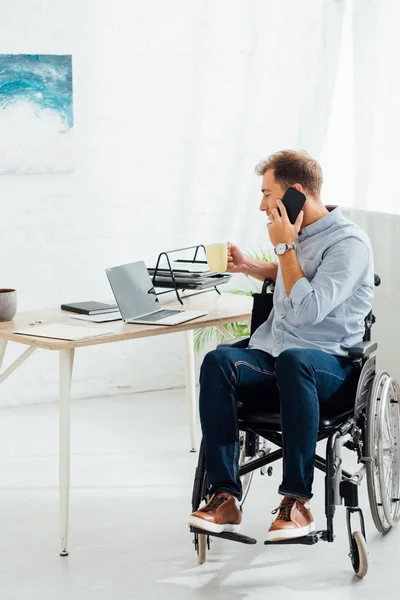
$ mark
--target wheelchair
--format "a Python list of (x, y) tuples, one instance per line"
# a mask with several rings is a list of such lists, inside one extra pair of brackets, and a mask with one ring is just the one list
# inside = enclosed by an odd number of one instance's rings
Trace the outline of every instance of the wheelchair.
[[(358, 487), (366, 475), (369, 503), (374, 524), (380, 533), (385, 534), (399, 521), (400, 513), (400, 385), (385, 371), (376, 369), (376, 357), (377, 343), (371, 340), (371, 330), (375, 317), (371, 311), (365, 319), (365, 330), (363, 341), (349, 349), (349, 355), (359, 367), (360, 371), (354, 403), (346, 412), (336, 413), (331, 408), (321, 407), (318, 441), (327, 440), (325, 458), (316, 455), (315, 467), (325, 473), (325, 503), (326, 529), (314, 532), (300, 538), (264, 543), (273, 545), (292, 544), (312, 545), (320, 541), (333, 542), (335, 537), (333, 524), (336, 507), (343, 504), (346, 508), (346, 519), (351, 562), (356, 575), (361, 578), (366, 575), (368, 568), (368, 557), (364, 519), (358, 498)], [(240, 475), (243, 489), (241, 505), (246, 499), (254, 472), (260, 470), (262, 474), (272, 475), (272, 463), (283, 457), (283, 443), (280, 421), (279, 407), (266, 408), (255, 402), (242, 401), (238, 392), (237, 398), (240, 444)], [(247, 544), (256, 544), (256, 539), (237, 533), (210, 533), (195, 527), (189, 527), (194, 536), (194, 545), (200, 564), (204, 563), (213, 536)], [(273, 280), (267, 279), (263, 285), (262, 292), (253, 295), (251, 334), (266, 320), (273, 306)], [(203, 442), (200, 448), (192, 495), (192, 512), (197, 511), (203, 501), (209, 502), (209, 491), (203, 446)], [(342, 448), (357, 452), (357, 462), (360, 467), (354, 475), (342, 467)], [(248, 338), (223, 342), (218, 347), (234, 346), (246, 348), (249, 342)], [(353, 530), (352, 521), (354, 517), (359, 517), (359, 530)], [(380, 284), (379, 276), (375, 275), (375, 287)], [(277, 449), (273, 451), (269, 444), (273, 444)]]

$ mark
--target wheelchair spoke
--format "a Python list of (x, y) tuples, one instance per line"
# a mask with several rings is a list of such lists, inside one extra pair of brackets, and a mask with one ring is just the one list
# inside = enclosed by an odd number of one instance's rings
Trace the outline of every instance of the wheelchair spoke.
[[(385, 433), (385, 431), (383, 431), (383, 440), (386, 444), (386, 445), (390, 447), (391, 445), (390, 439), (388, 437)], [(388, 450), (390, 448), (384, 448), (384, 452)]]
[(387, 488), (387, 495), (389, 503), (391, 510), (391, 514), (395, 506), (394, 500), (392, 496), (392, 486), (390, 485), (392, 480), (393, 472), (392, 468), (391, 467), (389, 474)]
[(388, 403), (388, 409), (389, 417), (386, 421), (386, 430), (389, 443), (392, 448), (393, 445), (393, 438), (394, 420), (394, 416), (392, 408), (395, 405)]
[[(395, 426), (395, 404), (392, 403), (388, 406), (390, 406), (390, 411), (389, 409), (390, 415), (390, 427), (391, 433), (393, 433)], [(395, 400), (394, 395), (391, 399), (391, 403), (392, 402)]]
[(385, 489), (388, 499), (390, 500), (391, 495), (390, 492), (390, 488), (389, 484), (391, 480), (391, 475), (392, 471), (391, 467), (391, 463), (390, 462), (388, 466), (387, 464), (385, 479)]
[(392, 432), (393, 428), (391, 425), (392, 410), (391, 412), (390, 408), (390, 404), (389, 406), (389, 410), (386, 412), (389, 413), (389, 418), (386, 418), (385, 423), (385, 437), (389, 445), (391, 446), (393, 442), (392, 436)]

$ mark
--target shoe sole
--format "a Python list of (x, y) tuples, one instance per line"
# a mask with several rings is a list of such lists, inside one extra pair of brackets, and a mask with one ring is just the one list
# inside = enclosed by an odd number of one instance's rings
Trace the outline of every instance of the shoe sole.
[(297, 538), (305, 536), (315, 531), (316, 530), (315, 523), (313, 522), (309, 525), (301, 528), (293, 529), (285, 529), (279, 530), (269, 531), (267, 537), (267, 541), (278, 541)]
[(221, 533), (226, 532), (235, 533), (239, 533), (240, 528), (240, 524), (216, 524), (205, 520), (198, 517), (190, 517), (188, 522), (189, 526), (191, 526), (207, 531), (211, 533)]

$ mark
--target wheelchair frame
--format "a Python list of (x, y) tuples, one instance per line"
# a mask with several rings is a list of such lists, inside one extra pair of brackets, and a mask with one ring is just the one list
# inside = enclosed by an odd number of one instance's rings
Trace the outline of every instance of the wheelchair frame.
[[(316, 454), (315, 467), (325, 473), (325, 503), (326, 529), (313, 532), (304, 537), (264, 543), (268, 545), (299, 544), (312, 545), (320, 541), (333, 542), (335, 537), (333, 523), (336, 507), (344, 504), (346, 508), (346, 517), (351, 562), (357, 577), (364, 577), (368, 569), (368, 557), (364, 517), (358, 498), (358, 487), (366, 474), (367, 478), (369, 502), (375, 526), (382, 533), (387, 533), (400, 517), (400, 415), (399, 411), (400, 389), (399, 384), (383, 371), (376, 372), (376, 357), (372, 356), (378, 345), (370, 340), (370, 331), (375, 318), (371, 311), (365, 319), (365, 334), (362, 342), (350, 348), (349, 355), (361, 368), (353, 409), (325, 421), (318, 433), (318, 442), (327, 439), (325, 459)], [(242, 446), (240, 472), (242, 480), (260, 469), (263, 475), (267, 466), (283, 457), (283, 439), (278, 425), (266, 426), (239, 415), (239, 429), (242, 434)], [(386, 487), (382, 476), (384, 452), (382, 439), (384, 431), (383, 427), (385, 416), (381, 413), (388, 408), (395, 414), (390, 417), (395, 425), (393, 460), (391, 479)], [(226, 533), (215, 534), (193, 527), (189, 527), (194, 534), (194, 542), (200, 564), (205, 561), (207, 548), (210, 548), (210, 535), (248, 544), (255, 544), (256, 540), (242, 534)], [(199, 508), (201, 501), (208, 499), (208, 486), (202, 442), (195, 477), (192, 498), (192, 512)], [(353, 475), (342, 468), (342, 447), (357, 452), (360, 469)], [(219, 347), (230, 346), (247, 347), (248, 339), (224, 341)], [(270, 448), (259, 448), (260, 438), (279, 447), (272, 453)], [(351, 518), (357, 514), (360, 522), (360, 531), (353, 531)], [(250, 482), (245, 480), (242, 503), (246, 498)], [(262, 294), (273, 284), (272, 280), (265, 280)], [(375, 285), (380, 285), (380, 279), (375, 274)], [(272, 474), (270, 466), (267, 474)]]

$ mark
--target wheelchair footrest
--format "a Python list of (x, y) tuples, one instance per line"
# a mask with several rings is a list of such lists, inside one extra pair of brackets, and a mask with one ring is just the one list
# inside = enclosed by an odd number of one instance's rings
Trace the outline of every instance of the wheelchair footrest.
[(215, 533), (200, 529), (195, 527), (191, 527), (191, 532), (199, 534), (222, 538), (228, 540), (246, 544), (252, 545), (257, 543), (257, 540), (248, 536), (239, 533), (225, 532), (219, 533)]
[(286, 545), (293, 544), (312, 545), (316, 544), (323, 536), (323, 532), (314, 532), (304, 536), (300, 537), (274, 541), (265, 541), (264, 544), (267, 545)]

